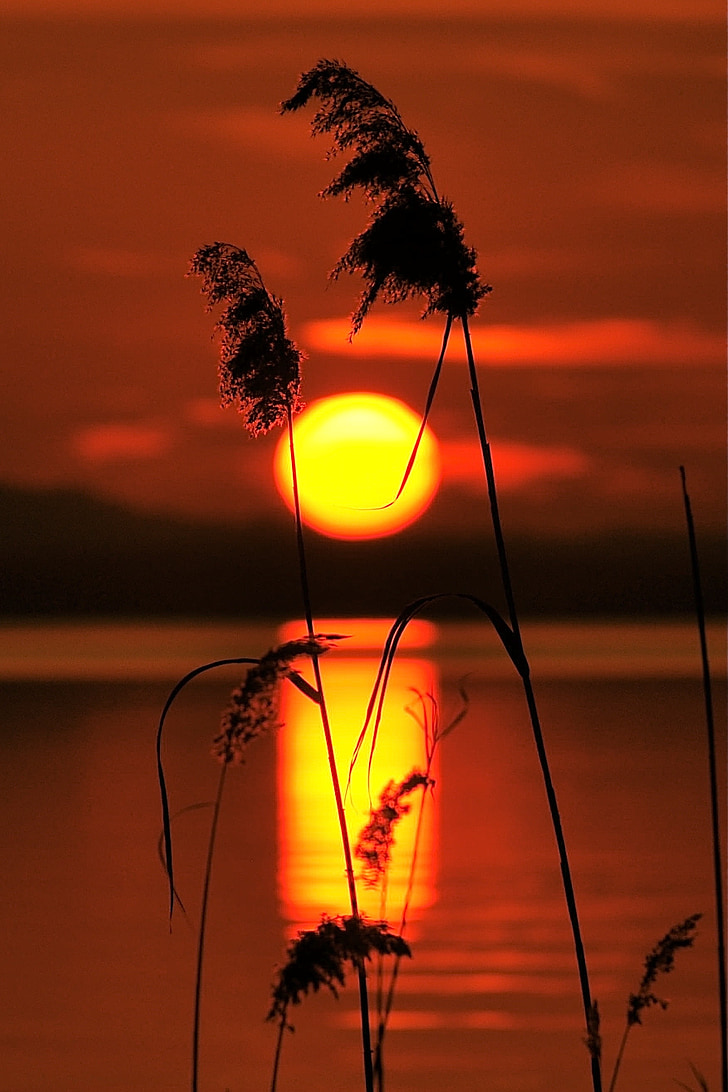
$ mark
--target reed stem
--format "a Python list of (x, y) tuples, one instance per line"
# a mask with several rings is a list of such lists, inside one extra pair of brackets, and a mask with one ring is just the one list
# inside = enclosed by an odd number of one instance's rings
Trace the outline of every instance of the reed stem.
[[(525, 670), (520, 672), (557, 846), (564, 891), (573, 937), (585, 1017), (585, 1027), (589, 1027), (592, 1011), (592, 1002), (587, 965), (567, 851), (556, 794), (553, 783), (527, 660), (523, 648), (499, 510), (494, 469), (486, 431), (476, 367), (467, 317), (463, 314), (462, 322), (471, 388), (471, 398), (486, 479), (490, 510), (500, 567), (502, 583), (513, 633), (521, 649)], [(602, 1086), (599, 1058), (590, 1054), (593, 1092), (601, 1092)]]
[[(384, 1092), (383, 1044), (394, 1001), (399, 969), (402, 957), (396, 954), (385, 998), (378, 997), (378, 1017), (377, 1034), (374, 1055), (374, 1069), (377, 1082), (377, 1092)], [(409, 909), (413, 893), (416, 870), (423, 824), (423, 817), (427, 787), (423, 786), (417, 817), (412, 854), (398, 932), (400, 937), (404, 936), (408, 918)], [(432, 764), (433, 754), (429, 754), (425, 775), (429, 780)]]
[(628, 1022), (625, 1025), (620, 1044), (616, 1057), (609, 1086), (608, 1092), (614, 1092), (616, 1085), (617, 1079), (631, 1026)]
[(688, 535), (695, 607), (701, 654), (703, 688), (707, 734), (711, 812), (712, 843), (715, 896), (721, 1047), (721, 1092), (728, 1092), (728, 993), (726, 983), (725, 919), (724, 912), (723, 887), (724, 882), (720, 836), (716, 750), (711, 678), (707, 645), (706, 624), (696, 536), (690, 500), (686, 484), (685, 468), (680, 466), (682, 490)]
[(197, 952), (193, 1028), (192, 1059), (192, 1092), (197, 1092), (199, 1076), (199, 1051), (202, 981), (208, 905), (215, 845), (225, 779), (228, 764), (226, 760), (221, 768), (213, 810), (203, 887)]
[[(319, 707), (341, 836), (351, 911), (353, 917), (359, 917), (358, 903), (350, 842), (348, 833), (328, 711), (325, 698), (318, 655), (312, 641), (312, 663), (316, 687), (319, 697)], [(291, 469), (299, 569), (307, 632), (311, 639), (314, 635), (314, 628), (300, 504), (293, 429), (293, 414), (289, 403), (288, 416), (289, 452)], [(360, 1002), (363, 1060), (366, 1092), (374, 1092), (374, 1087), (367, 979), (364, 965), (361, 961), (357, 966)]]
[(277, 1040), (271, 1081), (270, 1092), (276, 1092), (281, 1053), (282, 1049), (283, 1038), (286, 1027), (285, 1019), (280, 1020)]

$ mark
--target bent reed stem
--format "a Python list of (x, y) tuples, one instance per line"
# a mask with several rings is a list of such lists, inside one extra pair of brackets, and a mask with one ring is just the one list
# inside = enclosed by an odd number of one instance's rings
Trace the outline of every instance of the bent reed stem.
[[(348, 833), (328, 711), (325, 698), (318, 654), (314, 645), (311, 656), (316, 688), (319, 696), (319, 707), (341, 836), (351, 911), (353, 917), (359, 917), (359, 912), (350, 841)], [(314, 637), (314, 628), (299, 493), (293, 427), (293, 412), (289, 401), (287, 409), (289, 446), (299, 571), (306, 626), (309, 638)], [(359, 989), (363, 1060), (366, 1092), (374, 1092), (374, 1085), (367, 981), (365, 966), (360, 962), (357, 966)]]
[[(552, 779), (528, 663), (523, 647), (498, 504), (495, 476), (490, 447), (488, 442), (475, 361), (467, 316), (462, 314), (461, 319), (465, 344), (471, 389), (470, 393), (486, 480), (491, 515), (503, 586), (513, 633), (521, 649), (526, 670), (521, 673), (522, 682), (541, 770), (558, 851), (565, 898), (572, 931), (585, 1017), (585, 1024), (588, 1029), (592, 1012), (592, 1002), (588, 971), (567, 851), (557, 799)], [(599, 1059), (591, 1054), (591, 1073), (594, 1092), (602, 1092), (600, 1063)]]

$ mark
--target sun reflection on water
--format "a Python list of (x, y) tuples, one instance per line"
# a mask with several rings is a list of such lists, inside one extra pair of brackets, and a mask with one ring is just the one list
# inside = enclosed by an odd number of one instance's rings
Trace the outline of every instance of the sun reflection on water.
[[(278, 874), (279, 897), (284, 918), (297, 926), (311, 925), (324, 914), (333, 915), (350, 913), (340, 835), (318, 707), (293, 686), (284, 687), (281, 716), (287, 728), (278, 734), (277, 776), (279, 845)], [(423, 727), (407, 708), (418, 705), (418, 695), (437, 697), (437, 673), (433, 662), (425, 655), (437, 632), (432, 624), (413, 622), (403, 637), (388, 686), (384, 714), (370, 771), (368, 740), (354, 770), (346, 799), (347, 828), (353, 845), (387, 781), (401, 782), (414, 768), (424, 770), (426, 763)], [(383, 620), (327, 620), (316, 625), (320, 631), (352, 634), (320, 661), (341, 784), (345, 788), (352, 753), (363, 723), (389, 624)], [(386, 903), (383, 907), (380, 889), (358, 884), (361, 911), (373, 919), (385, 917), (393, 924), (399, 921), (408, 883), (421, 796), (419, 792), (411, 797), (411, 810), (397, 826), (387, 884)], [(408, 915), (410, 921), (435, 900), (436, 844), (435, 814), (431, 799), (425, 799), (415, 878)], [(288, 623), (278, 635), (283, 642), (306, 631), (301, 623)]]

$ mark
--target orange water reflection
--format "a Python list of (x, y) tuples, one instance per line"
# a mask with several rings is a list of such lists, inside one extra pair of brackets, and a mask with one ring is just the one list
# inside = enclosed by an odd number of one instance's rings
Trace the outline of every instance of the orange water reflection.
[[(286, 727), (278, 736), (277, 780), (279, 845), (278, 888), (282, 912), (291, 923), (308, 924), (319, 920), (323, 913), (331, 915), (350, 912), (339, 830), (318, 707), (292, 686), (284, 687), (281, 715)], [(405, 634), (389, 682), (384, 714), (367, 784), (368, 745), (354, 771), (346, 801), (347, 828), (353, 845), (369, 817), (370, 797), (375, 807), (381, 790), (389, 780), (402, 781), (414, 768), (425, 769), (424, 733), (421, 724), (406, 709), (418, 705), (418, 695), (437, 695), (436, 668), (425, 653), (434, 640), (435, 627), (428, 623), (413, 623)], [(320, 631), (351, 634), (350, 638), (321, 660), (321, 669), (340, 779), (345, 786), (351, 756), (362, 726), (389, 623), (377, 620), (330, 619), (316, 623)], [(371, 917), (399, 921), (408, 883), (421, 796), (413, 793), (411, 811), (397, 825), (384, 907), (380, 889), (358, 884), (361, 911)], [(426, 798), (424, 806), (416, 870), (409, 911), (410, 920), (435, 900), (436, 825), (432, 799)], [(299, 623), (290, 623), (280, 632), (281, 641), (300, 635), (306, 629)]]

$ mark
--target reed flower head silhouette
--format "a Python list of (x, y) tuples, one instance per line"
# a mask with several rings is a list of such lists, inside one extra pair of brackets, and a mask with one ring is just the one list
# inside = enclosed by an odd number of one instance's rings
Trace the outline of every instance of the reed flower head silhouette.
[(645, 970), (637, 993), (630, 995), (628, 1006), (627, 1025), (641, 1024), (641, 1011), (658, 1004), (663, 1010), (668, 1007), (669, 1002), (656, 996), (651, 990), (659, 975), (671, 972), (674, 968), (675, 954), (679, 949), (692, 947), (695, 939), (696, 926), (702, 915), (694, 914), (672, 928), (655, 946), (645, 959)]
[(419, 787), (425, 789), (434, 785), (434, 781), (416, 768), (400, 784), (390, 780), (385, 786), (380, 795), (378, 808), (371, 810), (369, 823), (362, 829), (354, 851), (356, 857), (363, 862), (362, 878), (367, 886), (374, 886), (380, 882), (391, 860), (391, 852), (394, 841), (394, 827), (410, 810), (410, 805), (403, 800)]
[(427, 155), (418, 134), (405, 125), (395, 105), (355, 71), (339, 61), (323, 59), (301, 76), (295, 94), (281, 104), (281, 113), (300, 109), (314, 97), (320, 101), (311, 126), (313, 134), (331, 133), (334, 144), (329, 156), (352, 150), (352, 158), (322, 192), (323, 197), (342, 195), (347, 199), (357, 186), (375, 207), (367, 228), (355, 238), (332, 272), (334, 279), (344, 272), (360, 272), (366, 285), (352, 320), (352, 335), (358, 331), (378, 295), (388, 304), (423, 295), (427, 301), (423, 317), (435, 312), (462, 317), (473, 314), (490, 287), (481, 282), (476, 267), (476, 253), (465, 244), (463, 226), (449, 201), (438, 196)]
[(253, 437), (265, 433), (273, 427), (287, 423), (289, 412), (294, 413), (301, 409), (300, 394), (302, 354), (287, 335), (282, 300), (268, 293), (256, 264), (245, 250), (231, 244), (216, 242), (199, 248), (191, 261), (189, 275), (199, 275), (203, 281), (202, 290), (208, 299), (208, 310), (218, 303), (227, 303), (215, 327), (220, 333), (219, 387), (222, 406), (234, 405), (243, 416), (246, 427)]
[(401, 937), (391, 932), (385, 922), (367, 922), (358, 916), (330, 918), (325, 915), (316, 929), (299, 932), (298, 936), (287, 948), (287, 963), (279, 970), (272, 992), (272, 1003), (266, 1019), (280, 1021), (282, 1026), (288, 1026), (287, 1015), (289, 1006), (298, 1004), (310, 991), (316, 992), (324, 985), (338, 998), (338, 988), (344, 986), (347, 962), (359, 970), (374, 952), (380, 955), (411, 956), (410, 948)]
[(222, 763), (243, 764), (247, 745), (261, 735), (280, 727), (279, 710), (280, 682), (285, 678), (294, 675), (291, 666), (294, 660), (302, 656), (321, 655), (332, 647), (340, 635), (319, 634), (290, 641), (269, 651), (248, 672), (245, 679), (232, 693), (227, 707), (223, 714), (219, 733), (214, 740), (212, 753)]

